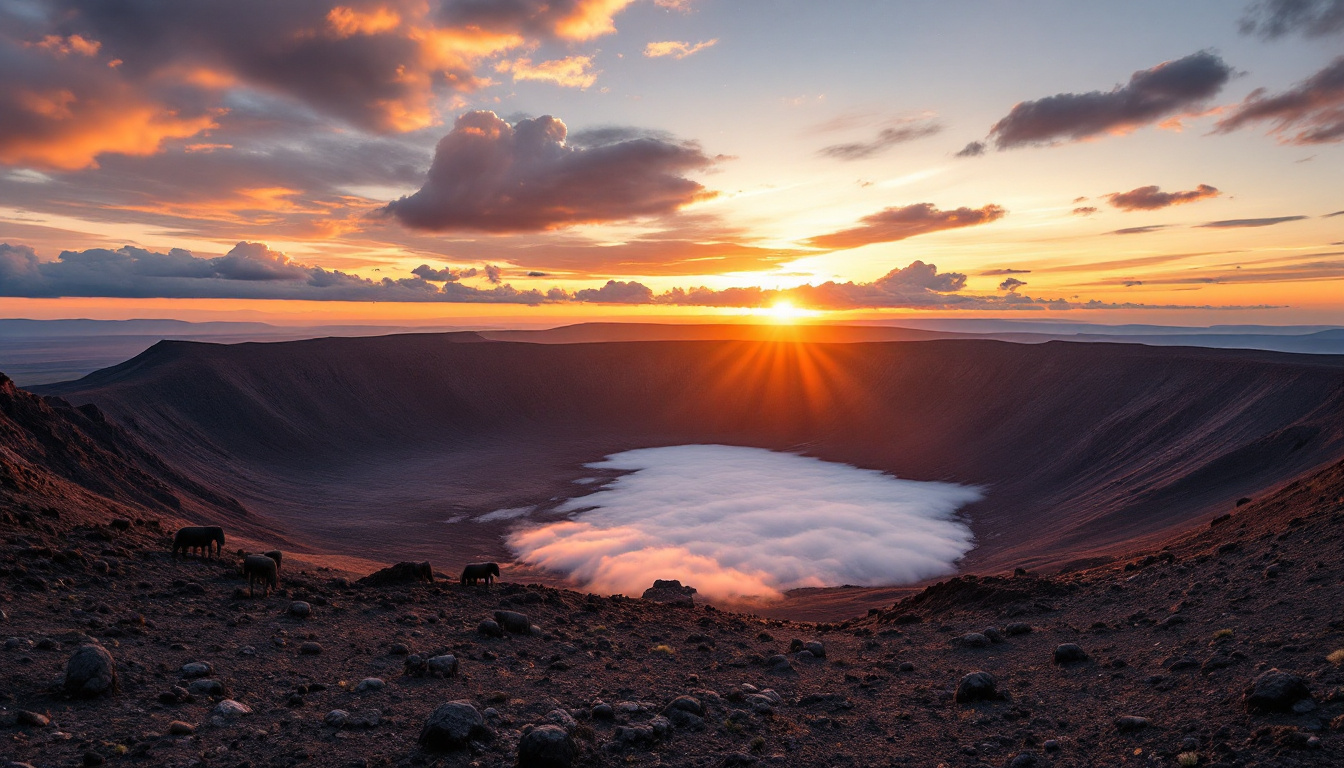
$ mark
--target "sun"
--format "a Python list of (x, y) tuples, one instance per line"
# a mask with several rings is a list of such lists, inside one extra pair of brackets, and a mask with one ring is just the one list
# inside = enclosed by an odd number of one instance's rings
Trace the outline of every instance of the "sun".
[(810, 310), (797, 307), (789, 300), (781, 300), (776, 302), (769, 307), (762, 310), (762, 314), (770, 318), (773, 322), (782, 323), (787, 323), (804, 318), (813, 317), (820, 314), (814, 310)]

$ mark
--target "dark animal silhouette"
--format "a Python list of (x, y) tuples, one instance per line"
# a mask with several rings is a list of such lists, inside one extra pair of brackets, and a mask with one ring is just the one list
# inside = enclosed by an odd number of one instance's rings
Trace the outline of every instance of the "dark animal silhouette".
[(173, 556), (176, 557), (180, 551), (184, 555), (203, 548), (206, 557), (210, 557), (212, 553), (212, 545), (214, 554), (220, 554), (225, 543), (225, 536), (222, 528), (217, 526), (192, 526), (179, 529), (175, 534), (173, 546)]
[(282, 552), (279, 550), (270, 550), (261, 554), (275, 561), (277, 573), (281, 570), (282, 562)]
[(264, 590), (264, 597), (268, 596), (271, 589), (278, 587), (278, 562), (266, 555), (260, 555), (253, 554), (245, 556), (242, 567), (244, 575), (247, 579), (249, 584), (249, 597), (255, 597), (255, 584), (259, 582), (263, 584)]
[(484, 563), (468, 564), (463, 570), (460, 580), (461, 585), (476, 585), (483, 579), (488, 587), (494, 579), (500, 577), (500, 570), (497, 563)]

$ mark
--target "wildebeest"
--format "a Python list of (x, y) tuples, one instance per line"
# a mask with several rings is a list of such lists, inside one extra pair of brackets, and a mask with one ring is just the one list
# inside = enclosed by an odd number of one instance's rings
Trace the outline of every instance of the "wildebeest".
[(470, 564), (464, 567), (459, 583), (464, 586), (469, 585), (477, 585), (480, 580), (484, 580), (488, 587), (494, 579), (500, 576), (500, 569), (496, 562)]
[(271, 550), (262, 553), (263, 555), (272, 559), (276, 565), (277, 572), (281, 571), (282, 559), (282, 552), (279, 550)]
[(175, 535), (173, 545), (173, 554), (175, 558), (180, 550), (184, 555), (199, 549), (204, 549), (206, 557), (211, 556), (211, 549), (213, 544), (215, 554), (220, 554), (225, 543), (225, 536), (222, 528), (217, 526), (191, 526), (179, 529)]
[(254, 587), (257, 582), (263, 583), (264, 589), (264, 597), (269, 595), (269, 591), (274, 588), (278, 588), (278, 562), (267, 555), (250, 554), (245, 557), (242, 566), (244, 575), (247, 579), (249, 584), (249, 596), (254, 597)]

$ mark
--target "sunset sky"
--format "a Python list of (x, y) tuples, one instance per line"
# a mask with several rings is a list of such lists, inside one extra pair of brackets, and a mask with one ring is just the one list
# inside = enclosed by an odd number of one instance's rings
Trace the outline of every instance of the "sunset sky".
[(911, 315), (1034, 317), (1102, 322), (1344, 324), (1344, 0), (1057, 2), (804, 2), (800, 0), (290, 0), (0, 0), (0, 316), (503, 322), (618, 317), (741, 316), (786, 304), (837, 319)]

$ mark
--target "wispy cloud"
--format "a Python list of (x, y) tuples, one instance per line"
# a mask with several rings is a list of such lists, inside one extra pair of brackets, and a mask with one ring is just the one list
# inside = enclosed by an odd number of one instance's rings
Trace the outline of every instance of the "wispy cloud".
[(649, 58), (671, 57), (680, 60), (718, 44), (718, 39), (716, 38), (694, 44), (682, 41), (667, 41), (651, 42), (646, 45), (643, 55)]
[(1240, 129), (1254, 123), (1270, 123), (1270, 133), (1286, 144), (1311, 145), (1344, 141), (1344, 56), (1339, 56), (1323, 69), (1287, 91), (1272, 95), (1262, 88), (1254, 91), (1239, 105), (1217, 123), (1216, 132), (1225, 133)]
[(859, 160), (869, 158), (899, 144), (906, 143), (937, 134), (942, 131), (942, 124), (932, 120), (902, 121), (902, 124), (884, 128), (870, 141), (835, 144), (826, 147), (818, 151), (822, 155), (843, 160)]
[(599, 73), (592, 68), (592, 58), (588, 56), (571, 56), (565, 58), (534, 63), (530, 58), (522, 58), (500, 61), (494, 66), (497, 72), (510, 74), (515, 81), (529, 81), (548, 82), (563, 87), (586, 89), (595, 84)]
[(1279, 224), (1307, 219), (1306, 215), (1259, 218), (1233, 219), (1208, 222), (1196, 226), (1203, 228), (1223, 229), (1228, 228), (1250, 228), (1270, 226)]
[(871, 244), (898, 241), (925, 234), (991, 223), (1004, 217), (1008, 211), (997, 205), (987, 205), (978, 209), (963, 207), (952, 210), (941, 210), (928, 202), (900, 207), (894, 207), (863, 217), (857, 226), (831, 233), (810, 238), (807, 243), (820, 248), (841, 249), (854, 248)]
[(1201, 200), (1219, 196), (1221, 192), (1216, 188), (1206, 184), (1200, 184), (1195, 190), (1172, 192), (1162, 192), (1157, 185), (1144, 186), (1126, 192), (1110, 194), (1106, 196), (1112, 206), (1124, 211), (1155, 210), (1172, 206), (1192, 203)]

